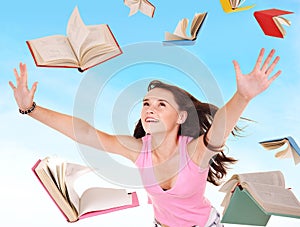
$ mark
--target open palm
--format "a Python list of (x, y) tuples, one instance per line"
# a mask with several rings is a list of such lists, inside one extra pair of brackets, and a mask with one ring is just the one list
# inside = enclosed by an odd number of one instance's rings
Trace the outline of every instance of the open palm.
[(20, 74), (16, 69), (14, 69), (14, 73), (16, 80), (16, 86), (10, 81), (9, 80), (9, 84), (13, 90), (15, 99), (18, 105), (21, 110), (26, 110), (30, 107), (32, 106), (33, 102), (34, 94), (36, 90), (37, 86), (37, 82), (33, 83), (32, 87), (29, 91), (27, 81), (27, 72), (26, 65), (22, 63), (21, 62), (19, 66), (20, 70)]
[(242, 74), (241, 70), (237, 61), (234, 60), (233, 62), (236, 75), (237, 86), (237, 90), (242, 96), (248, 100), (250, 100), (267, 89), (270, 85), (281, 73), (280, 69), (272, 76), (270, 77), (273, 71), (279, 60), (278, 56), (270, 63), (276, 50), (272, 49), (263, 63), (263, 59), (265, 50), (263, 47), (260, 51), (259, 55), (253, 70), (248, 74)]

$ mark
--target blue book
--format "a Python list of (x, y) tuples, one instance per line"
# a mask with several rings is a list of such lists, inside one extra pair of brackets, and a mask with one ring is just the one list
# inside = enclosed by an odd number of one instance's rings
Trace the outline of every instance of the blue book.
[(202, 26), (205, 19), (207, 15), (207, 12), (203, 13), (196, 13), (190, 26), (190, 35), (187, 35), (187, 32), (186, 32), (188, 25), (189, 20), (187, 18), (183, 18), (183, 19), (179, 21), (173, 33), (167, 32), (165, 32), (165, 41), (163, 41), (164, 46), (165, 45), (194, 45), (198, 35), (199, 31)]
[(282, 158), (280, 159), (287, 158), (293, 158), (294, 160), (295, 165), (298, 165), (296, 164), (300, 163), (300, 149), (299, 147), (293, 138), (294, 137), (288, 136), (286, 137), (279, 138), (277, 139), (267, 140), (259, 142), (265, 149), (270, 150), (276, 150), (277, 152), (275, 155), (276, 158)]

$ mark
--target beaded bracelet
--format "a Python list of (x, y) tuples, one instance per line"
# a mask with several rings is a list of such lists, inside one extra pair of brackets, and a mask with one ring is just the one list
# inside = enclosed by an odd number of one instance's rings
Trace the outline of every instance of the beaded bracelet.
[(207, 133), (206, 131), (203, 137), (203, 142), (206, 148), (210, 150), (215, 152), (219, 152), (223, 151), (224, 147), (224, 145), (220, 146), (215, 146), (210, 144), (207, 140)]
[(20, 109), (19, 110), (20, 113), (23, 114), (28, 114), (32, 112), (35, 108), (36, 107), (36, 103), (34, 101), (32, 105), (29, 109), (28, 109), (24, 111)]

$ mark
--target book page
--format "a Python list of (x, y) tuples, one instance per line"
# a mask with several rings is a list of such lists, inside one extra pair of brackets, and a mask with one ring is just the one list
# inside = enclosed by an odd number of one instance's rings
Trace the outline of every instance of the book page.
[(73, 209), (65, 198), (61, 193), (59, 189), (54, 181), (54, 179), (52, 176), (52, 174), (48, 165), (48, 158), (42, 159), (38, 166), (33, 170), (35, 171), (36, 175), (50, 196), (55, 202), (56, 204), (66, 216), (70, 222), (73, 222), (77, 220), (77, 211)]
[(280, 31), (283, 36), (287, 35), (286, 34), (286, 32), (283, 26), (284, 25), (288, 26), (290, 25), (289, 21), (282, 17), (281, 17), (277, 16), (279, 17), (274, 17), (272, 18), (277, 27)]
[(140, 7), (140, 11), (144, 14), (150, 17), (152, 17), (154, 13), (155, 8), (149, 1), (145, 0), (141, 0)]
[(268, 212), (287, 214), (294, 215), (300, 215), (300, 204), (298, 200), (295, 196), (290, 189), (286, 189), (281, 187), (264, 184), (253, 183), (250, 185), (246, 183), (242, 183), (242, 187), (248, 190), (249, 192), (258, 203)]
[(141, 0), (125, 0), (124, 3), (124, 4), (130, 8), (129, 16), (131, 16), (137, 13), (140, 8), (141, 2)]
[(187, 37), (186, 31), (188, 26), (189, 20), (187, 18), (183, 18), (185, 19), (180, 20), (177, 25), (173, 33), (175, 35), (184, 38), (182, 39), (186, 39), (190, 40), (193, 38), (188, 36)]
[(178, 36), (169, 32), (165, 32), (165, 39), (166, 41), (181, 40), (186, 40), (186, 39), (180, 36)]
[(203, 21), (205, 18), (207, 13), (203, 13), (199, 14), (195, 14), (194, 18), (191, 25), (191, 35), (193, 39), (196, 39), (199, 31), (203, 22)]
[(77, 59), (66, 37), (61, 35), (55, 35), (53, 36), (49, 36), (28, 41), (28, 42), (36, 60), (38, 65), (47, 65), (51, 66), (56, 65), (68, 65), (72, 66), (77, 65)]
[(284, 188), (285, 186), (285, 182), (283, 174), (279, 171), (269, 171), (267, 172), (260, 172), (252, 173), (238, 174), (239, 180), (241, 182), (246, 182), (249, 184), (255, 183), (259, 183), (263, 184), (272, 185)]
[(89, 34), (89, 30), (85, 24), (83, 22), (81, 18), (77, 7), (76, 6), (68, 22), (67, 29), (67, 36), (77, 58), (79, 59), (80, 53), (80, 49), (85, 40)]
[(97, 187), (99, 188), (91, 188), (85, 191), (82, 195), (80, 199), (80, 206), (79, 215), (89, 212), (108, 209), (132, 204), (132, 200), (131, 195), (127, 193), (125, 189), (105, 188), (101, 188)]
[[(68, 193), (69, 198), (72, 204), (76, 209), (78, 212), (79, 210), (79, 203), (81, 194), (78, 194), (78, 193), (75, 188), (76, 181), (81, 177), (88, 173), (92, 171), (92, 169), (88, 167), (77, 164), (71, 163), (66, 163), (66, 165), (65, 170), (66, 168), (65, 177), (65, 181)], [(85, 189), (82, 190), (85, 190), (87, 189), (91, 186), (87, 183), (81, 186)]]
[(115, 42), (106, 24), (104, 24), (100, 25), (88, 26), (88, 28), (90, 32), (85, 41), (82, 45), (80, 58), (81, 58), (81, 65), (84, 65), (91, 58), (96, 56), (100, 54), (104, 54), (113, 51), (118, 50), (118, 47)]

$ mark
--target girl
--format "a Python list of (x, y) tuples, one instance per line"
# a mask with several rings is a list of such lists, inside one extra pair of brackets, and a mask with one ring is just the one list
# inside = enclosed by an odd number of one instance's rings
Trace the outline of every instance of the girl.
[[(278, 56), (272, 61), (275, 50), (271, 50), (263, 63), (264, 49), (261, 50), (253, 70), (248, 74), (242, 74), (238, 63), (233, 60), (237, 84), (237, 89), (234, 95), (224, 106), (219, 109), (212, 105), (198, 101), (195, 97), (180, 88), (157, 81), (153, 81), (149, 84), (148, 91), (143, 100), (143, 105), (140, 118), (134, 132), (134, 136), (112, 135), (96, 129), (83, 120), (47, 109), (38, 105), (33, 101), (37, 85), (36, 81), (29, 90), (27, 86), (27, 72), (25, 64), (20, 63), (20, 73), (14, 68), (14, 73), (16, 80), (16, 86), (10, 81), (9, 83), (13, 91), (20, 113), (28, 115), (80, 143), (91, 146), (97, 149), (121, 155), (129, 159), (136, 164), (139, 169), (144, 186), (153, 205), (155, 218), (154, 225), (164, 227), (221, 226), (218, 212), (212, 207), (208, 199), (204, 198), (205, 186), (207, 181), (217, 185), (227, 172), (226, 165), (237, 161), (224, 155), (223, 148), (227, 138), (236, 128), (235, 126), (245, 108), (253, 98), (268, 88), (271, 83), (280, 75), (282, 71), (277, 71), (274, 75), (270, 76), (279, 60)], [(73, 129), (73, 120), (76, 120), (76, 134)]]

